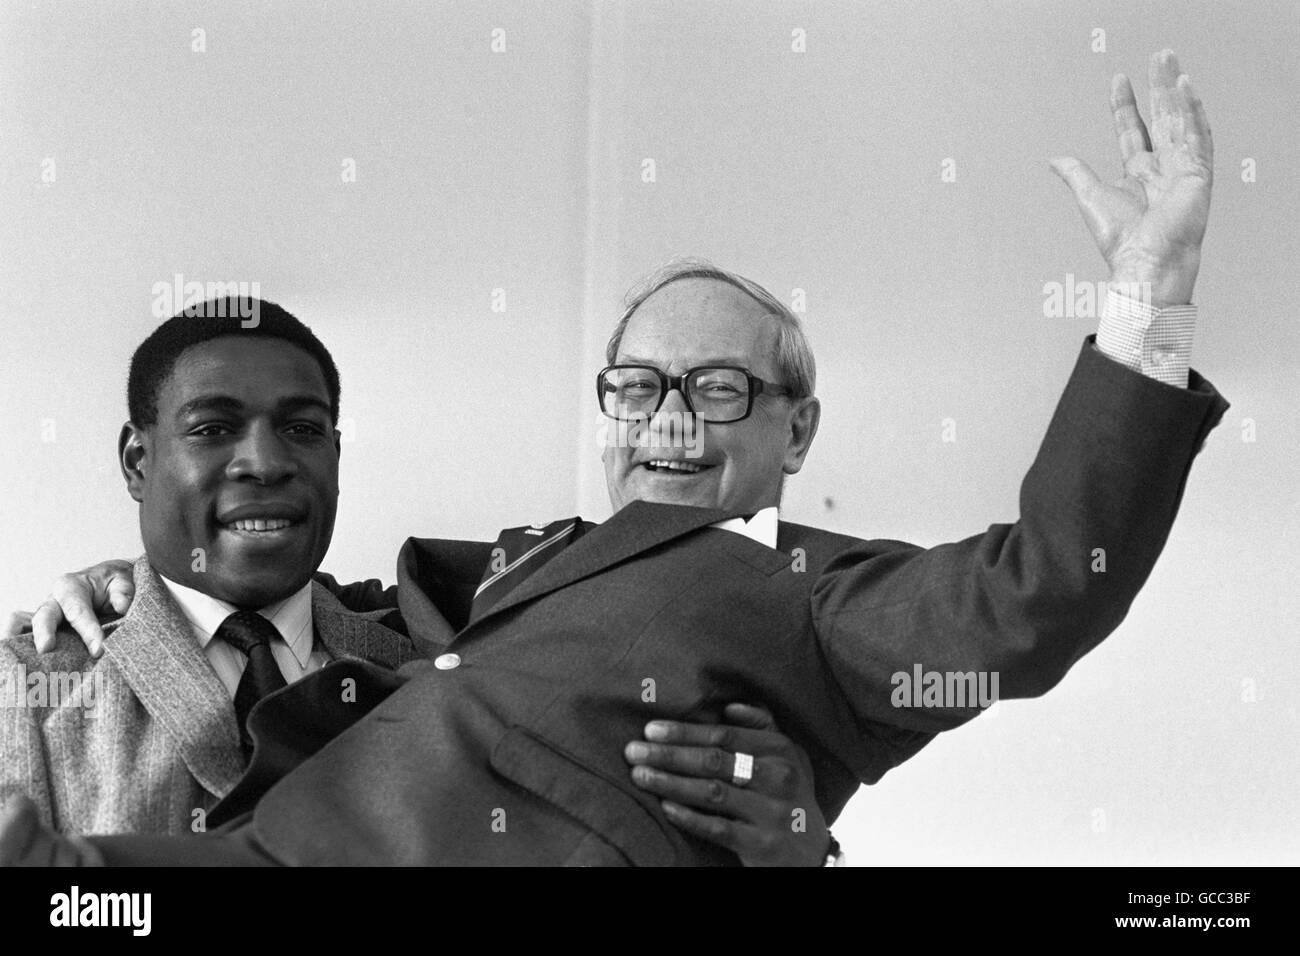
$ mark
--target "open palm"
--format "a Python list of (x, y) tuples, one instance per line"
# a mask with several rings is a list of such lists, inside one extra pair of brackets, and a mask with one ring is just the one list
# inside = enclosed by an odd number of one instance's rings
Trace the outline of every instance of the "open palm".
[(1115, 280), (1151, 282), (1158, 289), (1157, 297), (1189, 302), (1208, 216), (1213, 173), (1213, 142), (1203, 106), (1179, 68), (1175, 54), (1167, 50), (1153, 55), (1150, 62), (1151, 122), (1150, 133), (1138, 111), (1131, 82), (1121, 74), (1112, 81), (1111, 103), (1125, 174), (1113, 185), (1104, 184), (1088, 166), (1075, 158), (1053, 159), (1051, 166), (1071, 188), (1085, 220)]

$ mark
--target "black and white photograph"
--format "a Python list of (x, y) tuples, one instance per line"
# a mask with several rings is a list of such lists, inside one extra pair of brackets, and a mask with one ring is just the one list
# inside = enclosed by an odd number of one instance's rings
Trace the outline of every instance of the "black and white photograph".
[[(0, 514), (0, 862), (59, 889), (32, 922), (149, 935), (148, 900), (97, 894), (121, 868), (258, 867), (779, 867), (1096, 868), (1117, 891), (1080, 912), (1117, 937), (1159, 926), (1249, 939), (1250, 880), (1203, 874), (1300, 863), (1300, 588), (1297, 442), (1300, 12), (1290, 1), (564, 0), (549, 1), (0, 0)], [(77, 884), (60, 867), (95, 868)]]

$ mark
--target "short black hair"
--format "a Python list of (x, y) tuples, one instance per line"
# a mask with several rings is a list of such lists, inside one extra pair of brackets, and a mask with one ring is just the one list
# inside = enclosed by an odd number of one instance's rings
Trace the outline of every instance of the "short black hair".
[(338, 370), (328, 350), (304, 323), (275, 303), (249, 297), (228, 297), (190, 306), (167, 320), (145, 339), (133, 354), (128, 379), (127, 395), (130, 420), (139, 428), (156, 425), (158, 393), (170, 376), (179, 357), (188, 348), (224, 336), (276, 338), (300, 347), (314, 358), (322, 371), (329, 394), (332, 420), (336, 426), (339, 414), (340, 382)]

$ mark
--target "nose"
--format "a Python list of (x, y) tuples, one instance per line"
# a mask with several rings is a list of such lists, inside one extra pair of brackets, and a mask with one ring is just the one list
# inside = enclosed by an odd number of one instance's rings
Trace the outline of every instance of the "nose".
[(652, 445), (675, 447), (685, 442), (686, 429), (694, 427), (693, 416), (686, 403), (685, 397), (679, 389), (673, 388), (665, 396), (663, 403), (649, 423), (649, 432)]
[(272, 424), (268, 422), (252, 424), (235, 447), (233, 456), (227, 468), (227, 476), (236, 480), (244, 479), (253, 480), (263, 484), (275, 484), (297, 474), (298, 465), (287, 443)]

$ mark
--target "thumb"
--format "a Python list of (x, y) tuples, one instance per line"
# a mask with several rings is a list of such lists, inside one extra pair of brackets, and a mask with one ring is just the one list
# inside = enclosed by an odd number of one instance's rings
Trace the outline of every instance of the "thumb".
[(1100, 183), (1098, 176), (1087, 164), (1073, 157), (1057, 157), (1049, 160), (1049, 165), (1055, 174), (1065, 182), (1081, 205), (1085, 204), (1086, 198)]

